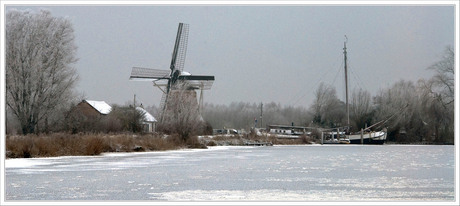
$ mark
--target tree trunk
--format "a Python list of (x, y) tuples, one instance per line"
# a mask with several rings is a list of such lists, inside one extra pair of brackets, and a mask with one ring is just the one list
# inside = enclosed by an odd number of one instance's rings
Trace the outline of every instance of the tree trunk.
[(25, 124), (23, 124), (22, 129), (23, 134), (25, 135), (35, 133), (35, 131), (36, 123), (32, 122), (28, 122)]
[(439, 126), (437, 125), (435, 125), (435, 138), (434, 142), (438, 142), (439, 138)]

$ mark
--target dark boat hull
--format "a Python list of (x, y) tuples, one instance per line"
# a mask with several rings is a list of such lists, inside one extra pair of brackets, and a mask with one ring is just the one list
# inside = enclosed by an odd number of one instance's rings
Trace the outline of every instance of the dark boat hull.
[[(385, 143), (386, 137), (386, 132), (380, 131), (378, 132), (374, 132), (363, 134), (363, 142), (362, 144), (372, 144), (381, 145)], [(347, 137), (350, 141), (350, 144), (361, 144), (361, 136), (360, 134), (356, 134), (352, 135), (347, 135)]]
[[(385, 143), (385, 140), (373, 140), (369, 138), (363, 138), (363, 144), (368, 144), (381, 145)], [(358, 140), (350, 140), (350, 144), (361, 144), (361, 140), (360, 139)]]

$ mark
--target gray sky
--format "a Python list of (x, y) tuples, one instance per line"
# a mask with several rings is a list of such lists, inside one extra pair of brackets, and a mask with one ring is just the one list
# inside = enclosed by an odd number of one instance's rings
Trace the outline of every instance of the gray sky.
[(161, 91), (148, 82), (128, 81), (132, 66), (160, 69), (169, 69), (178, 23), (182, 22), (190, 24), (187, 55), (184, 70), (194, 74), (215, 75), (214, 87), (203, 95), (205, 103), (228, 104), (232, 102), (274, 102), (287, 105), (308, 107), (312, 103), (314, 92), (321, 81), (335, 85), (339, 99), (344, 99), (343, 49), (344, 35), (348, 37), (349, 80), (351, 88), (363, 88), (375, 95), (380, 89), (387, 88), (400, 79), (415, 81), (433, 76), (433, 72), (425, 69), (440, 59), (446, 45), (454, 46), (455, 36), (455, 6), (381, 6), (377, 5), (361, 6), (346, 5), (336, 6), (305, 5), (299, 6), (234, 6), (169, 6), (163, 5), (113, 6), (62, 6), (43, 5), (35, 7), (26, 6), (14, 8), (49, 9), (54, 16), (66, 16), (73, 22), (79, 61), (75, 66), (80, 78), (76, 89), (92, 100), (103, 100), (111, 104), (126, 104), (136, 93), (137, 101), (147, 105), (160, 105)]

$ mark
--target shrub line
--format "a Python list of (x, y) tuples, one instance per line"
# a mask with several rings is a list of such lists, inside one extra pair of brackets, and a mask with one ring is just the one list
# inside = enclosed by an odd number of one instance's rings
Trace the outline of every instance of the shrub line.
[(70, 156), (91, 156), (98, 155), (109, 152), (134, 152), (174, 150), (188, 148), (207, 149), (208, 146), (220, 146), (224, 145), (239, 146), (243, 146), (248, 142), (262, 142), (285, 145), (290, 144), (310, 144), (312, 141), (308, 137), (291, 140), (280, 140), (275, 137), (257, 136), (214, 136), (213, 138), (192, 136), (185, 141), (178, 135), (148, 134), (120, 133), (116, 134), (94, 133), (78, 134), (58, 133), (36, 135), (32, 134), (24, 135), (6, 135), (6, 158), (22, 158), (45, 157)]

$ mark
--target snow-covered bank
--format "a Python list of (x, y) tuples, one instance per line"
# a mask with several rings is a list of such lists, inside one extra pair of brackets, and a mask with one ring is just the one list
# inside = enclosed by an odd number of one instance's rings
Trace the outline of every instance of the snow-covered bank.
[(233, 148), (249, 148), (245, 146), (213, 146), (206, 149), (184, 149), (161, 151), (139, 152), (115, 152), (103, 153), (99, 156), (67, 156), (51, 157), (29, 158), (14, 158), (5, 160), (5, 168), (33, 168), (39, 166), (44, 166), (56, 164), (56, 162), (70, 161), (79, 160), (84, 160), (88, 161), (91, 159), (100, 159), (103, 157), (139, 157), (155, 155), (162, 155), (173, 154), (186, 153), (201, 152), (212, 151), (227, 150)]

